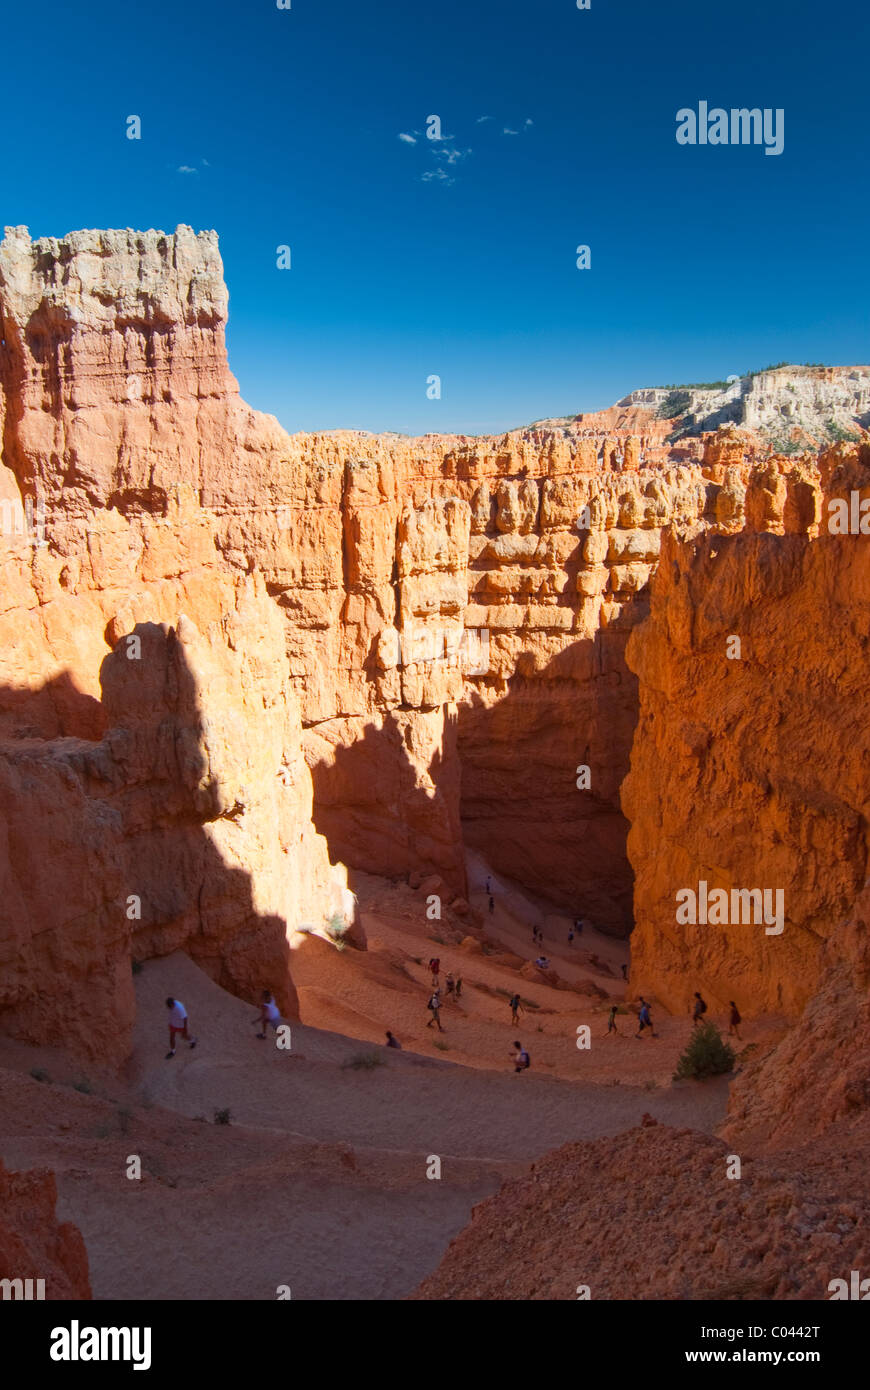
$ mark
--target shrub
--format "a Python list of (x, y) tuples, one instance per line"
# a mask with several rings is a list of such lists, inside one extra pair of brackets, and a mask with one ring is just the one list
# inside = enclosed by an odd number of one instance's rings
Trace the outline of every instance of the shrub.
[(447, 1044), (441, 1040), (435, 1040), (434, 1046), (439, 1050), (445, 1052), (449, 1049)]
[(372, 1070), (377, 1067), (384, 1065), (384, 1058), (377, 1053), (373, 1052), (356, 1054), (350, 1059), (342, 1063), (342, 1069), (365, 1070)]
[(87, 1079), (88, 1078), (83, 1078), (73, 1084), (73, 1088), (84, 1094), (92, 1094), (92, 1087)]
[(140, 974), (143, 968), (143, 964), (144, 963), (135, 958), (131, 958), (131, 969), (134, 976)]
[(231, 1112), (229, 1108), (217, 1109), (214, 1112), (214, 1123), (217, 1125), (229, 1125), (231, 1122)]
[(722, 1038), (714, 1025), (706, 1021), (694, 1028), (688, 1043), (680, 1059), (673, 1080), (689, 1078), (705, 1078), (732, 1071), (735, 1060), (734, 1050)]
[(826, 431), (829, 438), (834, 442), (859, 442), (861, 436), (847, 430), (832, 420), (826, 423)]
[(30, 1076), (39, 1082), (50, 1082), (51, 1079), (49, 1074), (44, 1069), (37, 1067), (30, 1070)]
[(339, 912), (335, 912), (329, 919), (326, 928), (327, 935), (336, 943), (342, 940), (348, 929), (348, 925), (343, 917)]

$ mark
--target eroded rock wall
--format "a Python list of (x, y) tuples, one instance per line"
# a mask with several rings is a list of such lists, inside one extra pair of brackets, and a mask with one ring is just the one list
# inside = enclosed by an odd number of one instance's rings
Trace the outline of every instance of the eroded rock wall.
[[(696, 988), (718, 1010), (734, 999), (740, 1010), (799, 1014), (818, 985), (822, 947), (850, 914), (867, 877), (870, 776), (868, 713), (870, 586), (866, 535), (831, 533), (832, 500), (870, 497), (867, 448), (841, 446), (822, 456), (819, 470), (772, 465), (753, 474), (745, 500), (747, 529), (737, 534), (668, 535), (652, 587), (651, 613), (629, 641), (628, 662), (640, 681), (640, 707), (630, 771), (622, 790), (622, 805), (631, 824), (628, 847), (636, 878), (632, 989), (655, 994), (671, 1011), (686, 1010)], [(728, 894), (725, 920), (679, 921), (683, 889), (700, 894), (700, 882)], [(737, 888), (782, 892), (783, 925), (745, 920), (749, 908), (730, 896)]]

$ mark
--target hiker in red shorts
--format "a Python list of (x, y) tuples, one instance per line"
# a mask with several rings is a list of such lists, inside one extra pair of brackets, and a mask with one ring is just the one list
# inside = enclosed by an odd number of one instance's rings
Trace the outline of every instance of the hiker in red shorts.
[(188, 1015), (183, 1003), (169, 996), (166, 1000), (166, 1005), (170, 1012), (169, 1017), (170, 1050), (166, 1055), (167, 1060), (175, 1056), (175, 1042), (176, 1034), (180, 1033), (183, 1038), (188, 1041), (191, 1048), (196, 1047), (197, 1039), (189, 1037), (188, 1028)]

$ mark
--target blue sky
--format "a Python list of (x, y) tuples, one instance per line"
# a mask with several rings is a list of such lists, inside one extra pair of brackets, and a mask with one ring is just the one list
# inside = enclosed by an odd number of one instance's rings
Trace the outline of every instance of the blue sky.
[[(229, 358), (246, 399), (293, 430), (337, 427), (478, 433), (510, 428), (537, 418), (605, 407), (634, 387), (718, 378), (781, 360), (851, 363), (870, 361), (868, 10), (866, 4), (788, 0), (669, 0), (593, 0), (587, 12), (570, 0), (294, 0), (288, 12), (268, 0), (192, 4), (191, 0), (150, 0), (147, 6), (93, 0), (81, 7), (49, 0), (37, 9), (8, 8), (4, 18), (4, 117), (0, 127), (0, 223), (28, 225), (34, 237), (94, 226), (218, 229), (230, 293)], [(778, 157), (757, 146), (679, 146), (675, 138), (677, 109), (709, 105), (784, 108), (786, 144)], [(129, 114), (142, 117), (142, 141), (125, 138)], [(575, 247), (591, 246), (591, 270), (577, 270)], [(443, 140), (426, 139), (426, 118), (441, 118)], [(276, 268), (279, 245), (291, 246), (292, 269)], [(442, 377), (441, 400), (426, 399), (431, 374)]]

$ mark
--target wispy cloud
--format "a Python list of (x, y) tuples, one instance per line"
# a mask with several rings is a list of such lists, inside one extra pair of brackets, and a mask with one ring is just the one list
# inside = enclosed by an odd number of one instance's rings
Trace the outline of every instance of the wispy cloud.
[(528, 129), (528, 128), (533, 126), (533, 120), (527, 117), (524, 123), (524, 128)]
[(518, 135), (519, 131), (507, 127), (503, 127), (503, 134), (508, 135)]
[(409, 133), (398, 133), (398, 139), (402, 142), (409, 144), (416, 144), (417, 142), (416, 136)]
[(449, 185), (455, 183), (455, 179), (449, 175), (443, 167), (425, 171), (421, 177), (422, 181), (438, 181)]
[(455, 148), (448, 148), (442, 147), (433, 149), (432, 153), (435, 158), (439, 158), (443, 160), (449, 165), (453, 165), (472, 154), (471, 148), (463, 150)]
[(493, 120), (494, 118), (488, 115), (485, 115), (478, 118), (477, 119), (476, 123), (481, 123)]
[(191, 166), (186, 165), (178, 166), (177, 172), (184, 174), (193, 174), (198, 172), (196, 168)]

